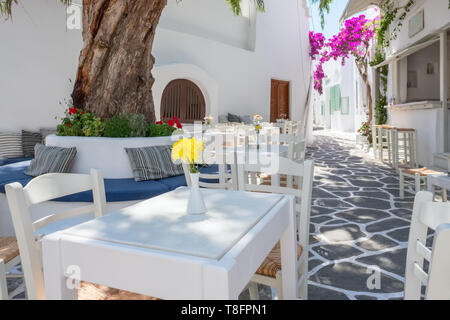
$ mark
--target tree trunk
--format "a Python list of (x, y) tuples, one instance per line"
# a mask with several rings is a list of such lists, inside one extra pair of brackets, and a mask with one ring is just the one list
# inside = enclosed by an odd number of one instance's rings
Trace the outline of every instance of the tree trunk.
[[(367, 71), (367, 67), (365, 66), (366, 67), (360, 65), (362, 64), (357, 63), (357, 67), (361, 77), (363, 81), (366, 86), (366, 90), (368, 106), (369, 110), (368, 115), (368, 120), (367, 122), (370, 128), (373, 118), (373, 108), (372, 89), (368, 78)], [(364, 71), (363, 68), (363, 67), (364, 67)]]
[(154, 63), (154, 58), (151, 53), (156, 29), (167, 0), (83, 0), (83, 29), (82, 33), (84, 45), (80, 55), (77, 75), (72, 96), (74, 106), (93, 113), (102, 118), (107, 118), (125, 112), (143, 113), (149, 122), (154, 122), (155, 116), (152, 88), (154, 79), (151, 73)]
[(367, 78), (364, 81), (366, 87), (368, 102), (369, 113), (368, 116), (368, 122), (369, 126), (371, 125), (373, 118), (373, 102), (371, 86)]

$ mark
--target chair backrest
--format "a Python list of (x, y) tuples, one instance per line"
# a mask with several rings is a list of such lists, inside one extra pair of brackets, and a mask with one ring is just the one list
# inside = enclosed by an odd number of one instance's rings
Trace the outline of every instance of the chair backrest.
[[(450, 203), (443, 203), (433, 202), (433, 197), (432, 193), (422, 191), (417, 194), (415, 200), (411, 224), (408, 246), (407, 258), (405, 276), (405, 300), (420, 300), (422, 285), (426, 286), (426, 299), (450, 299), (450, 256), (448, 253), (448, 246), (450, 239)], [(428, 229), (435, 230), (434, 243), (431, 251), (426, 245)], [(424, 259), (429, 262), (428, 274), (424, 270)]]
[(238, 182), (239, 190), (246, 191), (292, 195), (296, 197), (297, 229), (299, 237), (299, 242), (306, 251), (309, 244), (309, 224), (311, 208), (311, 203), (314, 168), (314, 161), (308, 160), (303, 163), (298, 163), (292, 160), (278, 156), (277, 162), (279, 160), (277, 174), (296, 177), (302, 181), (302, 185), (290, 187), (284, 184), (278, 186), (267, 184), (254, 183), (254, 179), (250, 175), (257, 174), (273, 174), (273, 168), (264, 165), (256, 164), (238, 164)]
[(286, 120), (283, 125), (282, 132), (280, 133), (285, 134), (291, 134), (295, 136), (299, 135), (300, 133), (300, 122), (298, 121), (294, 121)]
[[(88, 213), (94, 212), (96, 217), (100, 217), (106, 214), (106, 200), (104, 182), (101, 173), (96, 170), (91, 170), (91, 175), (79, 174), (46, 174), (33, 179), (24, 187), (19, 183), (14, 183), (6, 185), (6, 194), (18, 243), (25, 279), (27, 294), (29, 299), (45, 299), (45, 293), (43, 276), (41, 246), (40, 239), (35, 236), (36, 231), (50, 224), (61, 220)], [(29, 207), (51, 200), (90, 190), (93, 192), (93, 204), (77, 208), (60, 213), (49, 213), (49, 215), (36, 221), (32, 221)]]
[(288, 150), (287, 154), (283, 156), (295, 161), (301, 163), (305, 160), (306, 150), (306, 140), (299, 135), (295, 136), (290, 134), (284, 135), (282, 133), (279, 137), (279, 144), (288, 146)]
[[(235, 149), (239, 147), (241, 136), (238, 132), (241, 130), (233, 131), (231, 132), (218, 133), (211, 135), (205, 135), (203, 138), (205, 148), (201, 155), (200, 167), (204, 165), (210, 165), (217, 166), (217, 173), (206, 173), (202, 172), (202, 168), (200, 168), (200, 177), (199, 186), (203, 188), (216, 189), (222, 189), (237, 190), (238, 186), (237, 171), (236, 162), (237, 164)], [(190, 174), (190, 168), (189, 164), (183, 164), (183, 169), (188, 187), (192, 186)], [(248, 143), (248, 139), (244, 139), (242, 142), (244, 147)]]

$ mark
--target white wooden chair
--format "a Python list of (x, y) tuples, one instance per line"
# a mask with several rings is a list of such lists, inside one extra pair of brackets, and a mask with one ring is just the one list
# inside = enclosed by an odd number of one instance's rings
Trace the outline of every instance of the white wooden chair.
[[(273, 144), (279, 144), (279, 146), (288, 146), (288, 150), (285, 152), (280, 154), (281, 157), (285, 157), (298, 163), (302, 163), (305, 161), (306, 153), (306, 140), (299, 135), (297, 136), (292, 135), (288, 134), (280, 134), (275, 140), (271, 140)], [(296, 177), (280, 176), (280, 181), (285, 182), (289, 180), (298, 185), (302, 182)], [(262, 175), (263, 182), (271, 182), (271, 175)], [(292, 183), (288, 185), (288, 186), (292, 186)]]
[[(237, 176), (237, 166), (236, 161), (231, 161), (228, 165), (227, 163), (225, 154), (221, 160), (220, 155), (214, 151), (210, 152), (203, 152), (201, 165), (218, 165), (218, 173), (210, 174), (212, 173), (204, 173), (200, 172), (200, 179), (199, 186), (202, 188), (216, 189), (220, 189), (237, 190), (238, 179)], [(190, 177), (190, 168), (188, 164), (183, 164), (183, 170), (185, 175), (186, 181), (188, 186), (191, 187), (192, 185)], [(227, 168), (230, 167), (230, 170)]]
[(8, 294), (7, 279), (10, 278), (23, 278), (23, 273), (7, 273), (12, 269), (20, 264), (19, 248), (15, 237), (2, 237), (0, 240), (0, 300), (6, 300), (14, 298), (17, 295), (22, 292), (24, 287), (20, 286)]
[(287, 145), (288, 149), (287, 153), (281, 155), (296, 162), (301, 163), (305, 161), (306, 149), (306, 140), (298, 134), (297, 136), (288, 134), (289, 135), (279, 135), (279, 141), (280, 145)]
[[(237, 163), (236, 154), (233, 152), (238, 148), (245, 148), (248, 144), (248, 138), (245, 130), (237, 129), (235, 130), (227, 131), (210, 135), (204, 135), (202, 139), (204, 146), (204, 150), (201, 154), (201, 160), (199, 165), (218, 165), (218, 172), (213, 174), (200, 172), (200, 179), (199, 186), (202, 188), (237, 190), (237, 185), (238, 181), (237, 176)], [(192, 185), (191, 181), (189, 164), (183, 164), (183, 169), (188, 187)]]
[(290, 134), (295, 136), (299, 135), (300, 131), (300, 122), (298, 121), (285, 121), (284, 123), (284, 127), (282, 130), (282, 134)]
[[(448, 245), (450, 242), (450, 203), (433, 202), (433, 193), (421, 191), (416, 195), (411, 224), (408, 246), (405, 279), (405, 300), (421, 300), (422, 285), (426, 286), (426, 290), (425, 299), (432, 300), (450, 299), (450, 256), (448, 252)], [(428, 228), (435, 231), (434, 241), (432, 251), (426, 247)], [(429, 261), (428, 274), (424, 270), (424, 260)]]
[[(416, 169), (400, 169), (399, 176), (400, 199), (404, 199), (405, 195), (405, 190), (407, 185), (412, 185), (414, 188), (416, 194), (422, 190), (423, 187), (426, 191), (427, 189), (428, 179), (427, 179), (429, 175), (446, 175), (446, 173), (441, 172), (426, 168), (418, 168)], [(442, 193), (443, 202), (447, 202), (447, 190), (443, 188)], [(408, 181), (406, 178), (413, 179)]]
[[(239, 190), (246, 191), (272, 193), (294, 195), (296, 198), (296, 215), (298, 239), (298, 261), (297, 266), (298, 278), (297, 285), (299, 292), (299, 297), (306, 300), (307, 296), (308, 264), (309, 238), (311, 205), (314, 165), (313, 161), (309, 160), (301, 164), (286, 158), (278, 157), (279, 165), (278, 173), (287, 176), (297, 177), (303, 182), (301, 186), (289, 186), (282, 183), (281, 186), (273, 186), (267, 183), (259, 184), (253, 184), (249, 176), (259, 173), (267, 173), (272, 169), (259, 165), (254, 165), (248, 164), (238, 165), (239, 186)], [(278, 298), (282, 300), (282, 277), (280, 247), (278, 242), (252, 278), (252, 284), (250, 288), (251, 299), (258, 298), (256, 283), (267, 285), (276, 288), (278, 293)]]
[[(40, 299), (45, 299), (45, 293), (41, 249), (41, 240), (43, 235), (37, 235), (40, 229), (52, 223), (84, 214), (95, 212), (95, 217), (102, 217), (106, 212), (106, 200), (104, 182), (100, 172), (96, 170), (92, 170), (90, 175), (76, 174), (48, 174), (40, 176), (32, 180), (24, 187), (19, 183), (13, 183), (6, 186), (6, 193), (20, 252), (21, 262), (25, 277), (25, 281), (28, 298), (33, 300)], [(93, 192), (93, 204), (73, 209), (62, 213), (52, 214), (33, 222), (30, 213), (30, 207), (38, 204), (69, 195), (90, 190)]]

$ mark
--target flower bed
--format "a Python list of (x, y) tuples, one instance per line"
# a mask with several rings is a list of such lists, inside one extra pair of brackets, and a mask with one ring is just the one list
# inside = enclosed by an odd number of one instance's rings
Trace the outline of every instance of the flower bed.
[(181, 130), (183, 127), (176, 116), (166, 122), (161, 121), (154, 123), (148, 123), (143, 114), (125, 113), (103, 120), (91, 113), (85, 112), (81, 109), (70, 106), (66, 112), (66, 116), (62, 119), (62, 123), (57, 126), (57, 136), (73, 136), (96, 137), (124, 138), (129, 137), (152, 137), (171, 136), (177, 129)]

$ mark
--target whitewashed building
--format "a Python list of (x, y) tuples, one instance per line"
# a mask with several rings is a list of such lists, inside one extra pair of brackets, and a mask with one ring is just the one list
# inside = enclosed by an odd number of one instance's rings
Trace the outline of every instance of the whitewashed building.
[[(449, 0), (416, 0), (405, 20), (397, 38), (392, 41), (386, 53), (387, 59), (383, 64), (389, 64), (389, 73), (387, 97), (390, 102), (388, 108), (388, 123), (396, 127), (416, 129), (418, 137), (418, 156), (419, 164), (426, 166), (440, 165), (439, 160), (435, 155), (449, 151), (450, 133), (448, 127), (449, 118), (448, 105), (448, 98), (450, 93), (449, 80), (449, 63), (450, 55), (448, 51), (450, 20)], [(350, 0), (344, 13), (343, 19), (364, 10), (375, 4), (379, 4), (380, 0)], [(397, 1), (397, 6), (404, 6), (407, 0)]]
[[(304, 120), (311, 72), (310, 66), (308, 33), (309, 27), (309, 11), (306, 0), (265, 0), (266, 13), (257, 12), (252, 1), (243, 0), (243, 16), (234, 16), (225, 0), (184, 0), (179, 4), (174, 0), (168, 0), (156, 33), (153, 51), (156, 61), (153, 73), (156, 80), (153, 89), (157, 119), (159, 118), (165, 90), (173, 80), (184, 79), (198, 87), (205, 102), (205, 113), (216, 118), (229, 112), (239, 115), (262, 114), (266, 120), (273, 120), (274, 108), (294, 120)], [(82, 47), (81, 30), (70, 30), (66, 25), (68, 15), (73, 18), (74, 9), (67, 14), (65, 6), (55, 0), (21, 0), (18, 5), (13, 5), (13, 20), (0, 22), (0, 41), (2, 48), (0, 55), (0, 88), (1, 92), (0, 107), (0, 129), (6, 130), (54, 128), (65, 108), (58, 103), (70, 97), (73, 81), (76, 75), (79, 53)]]
[(323, 96), (314, 91), (313, 99), (314, 113), (314, 124), (323, 128), (335, 131), (354, 133), (360, 128), (363, 122), (367, 121), (367, 98), (365, 86), (360, 79), (360, 76), (353, 59), (349, 59), (343, 67), (340, 61), (330, 61), (323, 66), (326, 77), (323, 81)]

